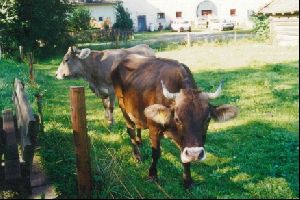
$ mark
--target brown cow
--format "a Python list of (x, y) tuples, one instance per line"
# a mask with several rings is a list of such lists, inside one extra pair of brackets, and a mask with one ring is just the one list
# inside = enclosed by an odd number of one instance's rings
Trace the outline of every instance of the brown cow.
[(142, 55), (146, 56), (155, 57), (154, 49), (153, 51), (148, 45), (142, 44), (126, 49), (119, 49), (99, 51), (92, 51), (89, 49), (85, 49), (79, 50), (74, 47), (70, 47), (64, 57), (56, 73), (57, 79), (63, 79), (66, 77), (75, 77), (82, 78), (88, 81), (91, 89), (97, 96), (101, 97), (105, 109), (106, 117), (110, 125), (114, 123), (113, 114), (114, 104), (115, 100), (115, 96), (114, 91), (110, 77), (111, 71), (124, 56), (133, 53)]
[(127, 123), (127, 131), (130, 136), (133, 147), (133, 152), (136, 158), (140, 161), (141, 157), (135, 138), (135, 133), (134, 128), (149, 129), (152, 146), (152, 164), (149, 170), (149, 178), (157, 178), (157, 171), (156, 164), (161, 154), (160, 147), (160, 140), (162, 136), (166, 136), (174, 140), (181, 150), (181, 159), (184, 169), (184, 186), (188, 187), (192, 184), (192, 180), (190, 172), (190, 161), (203, 160), (206, 158), (204, 147), (207, 129), (211, 118), (220, 121), (225, 121), (235, 117), (237, 114), (237, 108), (229, 105), (213, 106), (208, 101), (217, 97), (221, 94), (221, 85), (215, 93), (206, 93), (198, 90), (189, 68), (173, 60), (158, 58), (149, 58), (132, 54), (122, 60), (112, 73), (112, 79), (116, 95), (119, 101), (119, 104)]

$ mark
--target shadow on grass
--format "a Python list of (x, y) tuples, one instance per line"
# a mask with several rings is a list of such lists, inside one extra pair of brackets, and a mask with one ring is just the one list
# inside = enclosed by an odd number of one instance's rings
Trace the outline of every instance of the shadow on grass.
[[(118, 167), (112, 167), (121, 177), (131, 194), (136, 198), (139, 197), (132, 187), (133, 184), (139, 192), (146, 198), (166, 198), (165, 193), (172, 197), (179, 198), (218, 198), (222, 197), (241, 198), (292, 198), (298, 195), (298, 146), (299, 140), (295, 133), (290, 132), (285, 129), (265, 123), (254, 121), (241, 126), (235, 127), (221, 131), (208, 133), (206, 148), (209, 155), (207, 161), (200, 163), (194, 163), (192, 166), (192, 175), (196, 182), (196, 186), (191, 191), (184, 191), (182, 187), (182, 167), (180, 161), (179, 151), (175, 145), (169, 140), (165, 139), (162, 142), (162, 157), (159, 161), (158, 167), (159, 173), (159, 184), (163, 191), (157, 189), (156, 183), (147, 183), (147, 178), (148, 168), (151, 163), (151, 146), (148, 139), (144, 137), (144, 145), (141, 149), (143, 159), (143, 163), (136, 163), (132, 156), (129, 138), (121, 139), (123, 141), (111, 141), (99, 139), (94, 139), (93, 142), (97, 152), (95, 160), (110, 160), (111, 156), (106, 153), (113, 152), (112, 157), (116, 162)], [(112, 177), (116, 175), (110, 175), (109, 179), (112, 183), (119, 184), (120, 189), (111, 191), (114, 197), (119, 198), (123, 197), (124, 193), (120, 183)], [(99, 167), (106, 168), (102, 163), (93, 163)], [(262, 181), (265, 181), (265, 187), (258, 184)], [(277, 190), (281, 190), (281, 193), (276, 193)], [(152, 190), (151, 194), (147, 193)]]

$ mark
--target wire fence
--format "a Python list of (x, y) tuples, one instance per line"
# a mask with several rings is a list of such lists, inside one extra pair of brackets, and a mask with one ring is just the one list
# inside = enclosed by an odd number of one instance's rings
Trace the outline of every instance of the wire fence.
[(80, 46), (97, 46), (97, 48), (102, 49), (112, 48), (125, 47), (137, 45), (143, 43), (155, 48), (157, 47), (168, 46), (168, 44), (185, 44), (189, 46), (196, 43), (203, 43), (226, 42), (237, 41), (245, 39), (255, 39), (255, 34), (251, 33), (226, 32), (211, 33), (193, 33), (187, 32), (189, 33), (174, 33), (162, 34), (159, 36), (150, 37), (146, 39), (133, 36), (132, 34), (131, 39), (125, 40), (118, 40), (120, 41), (113, 40), (105, 42), (99, 42), (93, 43), (93, 42), (77, 44)]

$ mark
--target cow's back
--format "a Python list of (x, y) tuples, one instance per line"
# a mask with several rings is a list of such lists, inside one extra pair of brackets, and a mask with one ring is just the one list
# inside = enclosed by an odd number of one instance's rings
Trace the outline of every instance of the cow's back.
[(144, 115), (144, 109), (150, 105), (155, 104), (162, 104), (168, 106), (170, 106), (172, 102), (163, 96), (161, 84), (161, 80), (163, 80), (170, 92), (179, 92), (180, 89), (187, 88), (196, 88), (191, 74), (187, 71), (185, 66), (173, 60), (166, 59), (145, 57), (132, 54), (123, 59), (112, 73), (112, 80), (116, 95), (119, 100), (120, 107), (125, 110), (127, 114), (131, 115), (140, 128), (147, 128), (147, 121)]
[(147, 45), (145, 44), (139, 44), (141, 45), (137, 45), (133, 47), (126, 49), (128, 52), (128, 53), (133, 54), (137, 54), (149, 57), (155, 57), (155, 51)]

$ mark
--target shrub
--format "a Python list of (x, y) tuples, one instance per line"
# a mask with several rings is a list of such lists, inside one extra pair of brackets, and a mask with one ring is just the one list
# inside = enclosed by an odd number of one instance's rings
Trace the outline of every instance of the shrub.
[(254, 23), (254, 31), (256, 35), (256, 38), (260, 40), (266, 40), (270, 38), (270, 36), (269, 21), (268, 16), (264, 15), (255, 15), (257, 16), (253, 16), (252, 19)]

